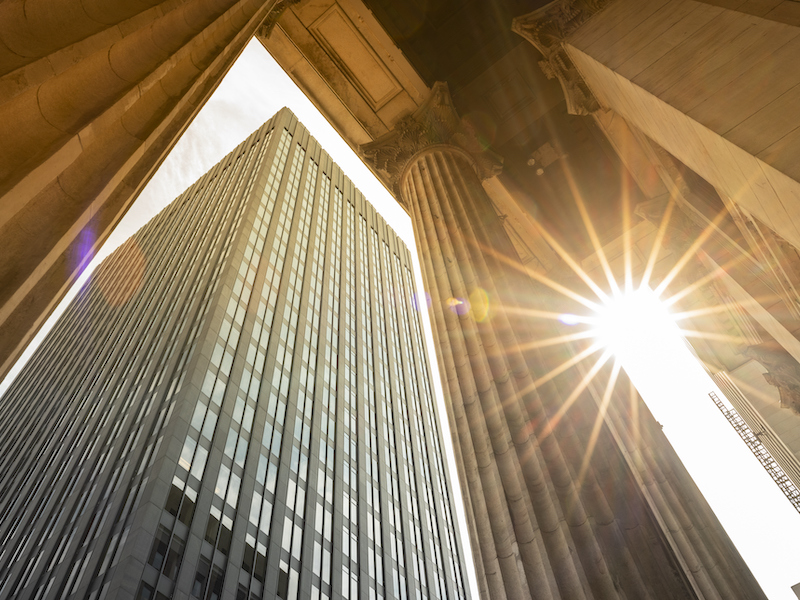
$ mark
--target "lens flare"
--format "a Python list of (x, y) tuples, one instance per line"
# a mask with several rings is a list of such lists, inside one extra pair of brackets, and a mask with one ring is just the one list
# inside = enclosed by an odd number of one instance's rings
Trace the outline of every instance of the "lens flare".
[(478, 322), (483, 322), (487, 320), (491, 317), (491, 311), (492, 307), (488, 293), (483, 288), (477, 288), (469, 295), (469, 302), (473, 318)]
[[(146, 268), (147, 259), (135, 239), (131, 238), (109, 257), (104, 265), (109, 265), (97, 276), (97, 287), (109, 305), (115, 307), (121, 306), (128, 302), (138, 291), (143, 280)], [(115, 278), (107, 277), (103, 275), (104, 270), (125, 274)]]
[(576, 325), (582, 321), (581, 318), (576, 315), (568, 313), (566, 313), (559, 316), (558, 319), (562, 324), (573, 326), (571, 325)]
[(431, 297), (428, 293), (423, 291), (423, 292), (414, 293), (412, 297), (412, 303), (416, 311), (422, 310), (422, 307), (430, 308), (432, 305)]

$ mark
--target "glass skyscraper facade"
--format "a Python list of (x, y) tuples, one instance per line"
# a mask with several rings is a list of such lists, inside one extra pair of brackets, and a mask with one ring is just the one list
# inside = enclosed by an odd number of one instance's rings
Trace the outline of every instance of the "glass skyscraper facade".
[(0, 598), (231, 598), (462, 599), (468, 596), (419, 313), (415, 308), (411, 258), (405, 246), (287, 108), (282, 110), (103, 262), (0, 401)]

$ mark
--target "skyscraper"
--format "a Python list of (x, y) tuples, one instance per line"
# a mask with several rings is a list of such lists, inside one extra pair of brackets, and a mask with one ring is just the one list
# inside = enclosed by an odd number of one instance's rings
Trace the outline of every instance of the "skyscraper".
[(6, 598), (467, 598), (461, 556), (414, 290), (409, 251), (290, 112), (283, 109), (106, 260), (75, 299), (0, 404), (0, 595)]

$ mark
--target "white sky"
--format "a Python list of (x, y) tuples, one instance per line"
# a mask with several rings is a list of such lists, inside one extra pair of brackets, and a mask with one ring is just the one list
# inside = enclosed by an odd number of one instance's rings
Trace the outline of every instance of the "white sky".
[[(790, 587), (800, 581), (800, 517), (708, 397), (708, 392), (717, 388), (680, 339), (656, 344), (651, 340), (642, 351), (633, 353), (638, 360), (624, 365), (658, 421), (770, 599), (777, 600), (797, 600)], [(1, 395), (98, 262), (157, 213), (282, 107), (288, 106), (400, 236), (417, 257), (409, 217), (257, 41), (253, 39), (96, 258), (39, 333), (11, 373), (0, 385)], [(463, 511), (454, 468), (450, 469), (456, 493), (457, 517), (464, 524)], [(435, 358), (431, 363), (439, 406), (443, 397)], [(446, 421), (443, 417), (444, 437), (451, 466), (452, 450)], [(428, 318), (423, 318), (430, 350), (432, 346)], [(462, 526), (462, 539), (469, 559), (468, 538)], [(469, 577), (476, 597), (474, 573), (470, 566)], [(417, 287), (423, 288), (417, 264)]]

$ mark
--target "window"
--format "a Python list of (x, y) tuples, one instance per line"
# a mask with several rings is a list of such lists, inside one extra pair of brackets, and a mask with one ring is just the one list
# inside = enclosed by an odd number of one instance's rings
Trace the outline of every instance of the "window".
[(166, 555), (170, 539), (170, 532), (165, 526), (159, 526), (155, 538), (148, 563), (160, 571)]

